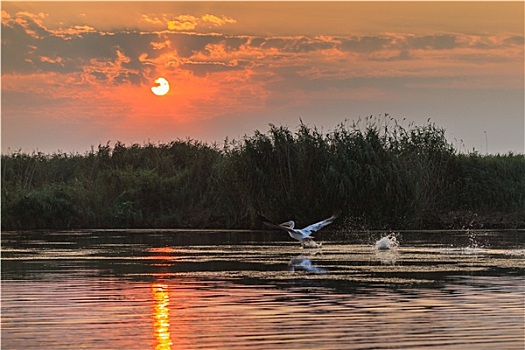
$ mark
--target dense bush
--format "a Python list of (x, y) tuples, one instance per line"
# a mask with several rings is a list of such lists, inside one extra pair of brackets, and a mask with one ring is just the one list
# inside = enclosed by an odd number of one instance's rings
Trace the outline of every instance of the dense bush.
[(473, 208), (485, 210), (496, 210), (507, 211), (525, 208), (525, 163), (523, 155), (518, 155), (510, 154), (503, 156), (499, 155), (493, 156), (481, 156), (477, 154), (467, 156), (463, 155), (458, 156), (459, 171), (460, 173), (459, 180), (461, 184), (458, 190), (458, 206), (466, 208)]
[(259, 227), (257, 213), (261, 212), (277, 221), (292, 218), (299, 222), (308, 223), (330, 215), (335, 208), (342, 208), (346, 218), (369, 228), (410, 228), (427, 227), (437, 214), (458, 210), (519, 212), (525, 210), (525, 157), (521, 155), (482, 156), (476, 153), (460, 154), (446, 141), (444, 130), (432, 124), (402, 127), (393, 119), (368, 118), (350, 125), (342, 124), (326, 135), (301, 123), (295, 133), (286, 127), (271, 125), (267, 133), (257, 132), (241, 140), (225, 143), (223, 148), (190, 140), (164, 144), (126, 145), (121, 143), (101, 145), (85, 154), (27, 154), (20, 152), (2, 156), (2, 229), (104, 227), (223, 227), (236, 228)]

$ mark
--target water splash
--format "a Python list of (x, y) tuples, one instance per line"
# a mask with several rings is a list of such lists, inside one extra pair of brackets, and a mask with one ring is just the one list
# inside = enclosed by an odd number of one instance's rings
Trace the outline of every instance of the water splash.
[(466, 234), (468, 239), (469, 245), (468, 243), (468, 248), (475, 249), (480, 249), (484, 247), (479, 243), (477, 238), (476, 236), (476, 232), (472, 231), (469, 229), (467, 229)]
[(467, 229), (466, 234), (468, 241), (467, 247), (445, 248), (440, 251), (444, 254), (455, 254), (474, 255), (479, 254), (485, 252), (484, 246), (479, 242), (477, 237), (476, 232), (469, 229)]
[(306, 239), (302, 242), (301, 247), (304, 249), (313, 249), (320, 248), (322, 247), (322, 243), (320, 241), (319, 243), (314, 241), (313, 239)]
[(395, 233), (391, 233), (386, 236), (375, 242), (375, 248), (378, 250), (386, 250), (397, 249), (399, 246), (399, 242)]
[(375, 242), (375, 252), (376, 258), (380, 261), (382, 265), (395, 265), (399, 256), (397, 249), (399, 245), (397, 234), (392, 232), (385, 236)]

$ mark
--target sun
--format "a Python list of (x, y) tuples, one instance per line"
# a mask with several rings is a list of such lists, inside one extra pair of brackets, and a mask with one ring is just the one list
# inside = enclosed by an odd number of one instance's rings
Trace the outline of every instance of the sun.
[(156, 85), (157, 83), (158, 85), (151, 87), (151, 90), (155, 95), (160, 96), (167, 94), (170, 89), (169, 83), (165, 78), (161, 77), (160, 77), (155, 80)]

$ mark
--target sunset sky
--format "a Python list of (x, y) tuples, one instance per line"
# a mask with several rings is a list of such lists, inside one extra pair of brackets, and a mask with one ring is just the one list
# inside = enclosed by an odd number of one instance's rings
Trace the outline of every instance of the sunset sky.
[[(524, 152), (524, 2), (127, 2), (36, 2), (2, 1), (2, 82), (2, 154), (16, 151), (53, 153), (58, 151), (83, 153), (100, 144), (162, 142), (188, 138), (206, 142), (223, 142), (225, 138), (240, 139), (256, 130), (267, 131), (269, 122), (296, 130), (301, 121), (329, 133), (340, 122), (356, 120), (360, 117), (389, 115), (422, 125), (429, 119), (445, 129), (447, 137), (459, 149), (493, 153)], [(164, 77), (172, 88), (165, 96), (156, 96), (151, 89), (158, 77)]]

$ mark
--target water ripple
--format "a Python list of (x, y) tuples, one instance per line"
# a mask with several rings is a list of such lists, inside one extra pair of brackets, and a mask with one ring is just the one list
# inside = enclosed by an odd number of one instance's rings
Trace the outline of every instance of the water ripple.
[[(251, 242), (242, 244), (158, 245), (158, 236), (131, 241), (120, 231), (118, 237), (96, 238), (83, 234), (64, 245), (64, 236), (54, 232), (53, 239), (60, 242), (55, 245), (32, 239), (16, 245), (7, 238), (2, 247), (2, 343), (4, 349), (160, 349), (379, 349), (432, 349), (524, 349), (524, 326), (523, 249), (490, 247), (474, 254), (446, 251), (441, 245), (399, 247), (394, 258), (386, 260), (369, 245), (325, 244), (322, 252), (308, 253), (289, 243), (262, 246)], [(306, 258), (326, 274), (309, 269), (289, 269), (290, 262)]]

